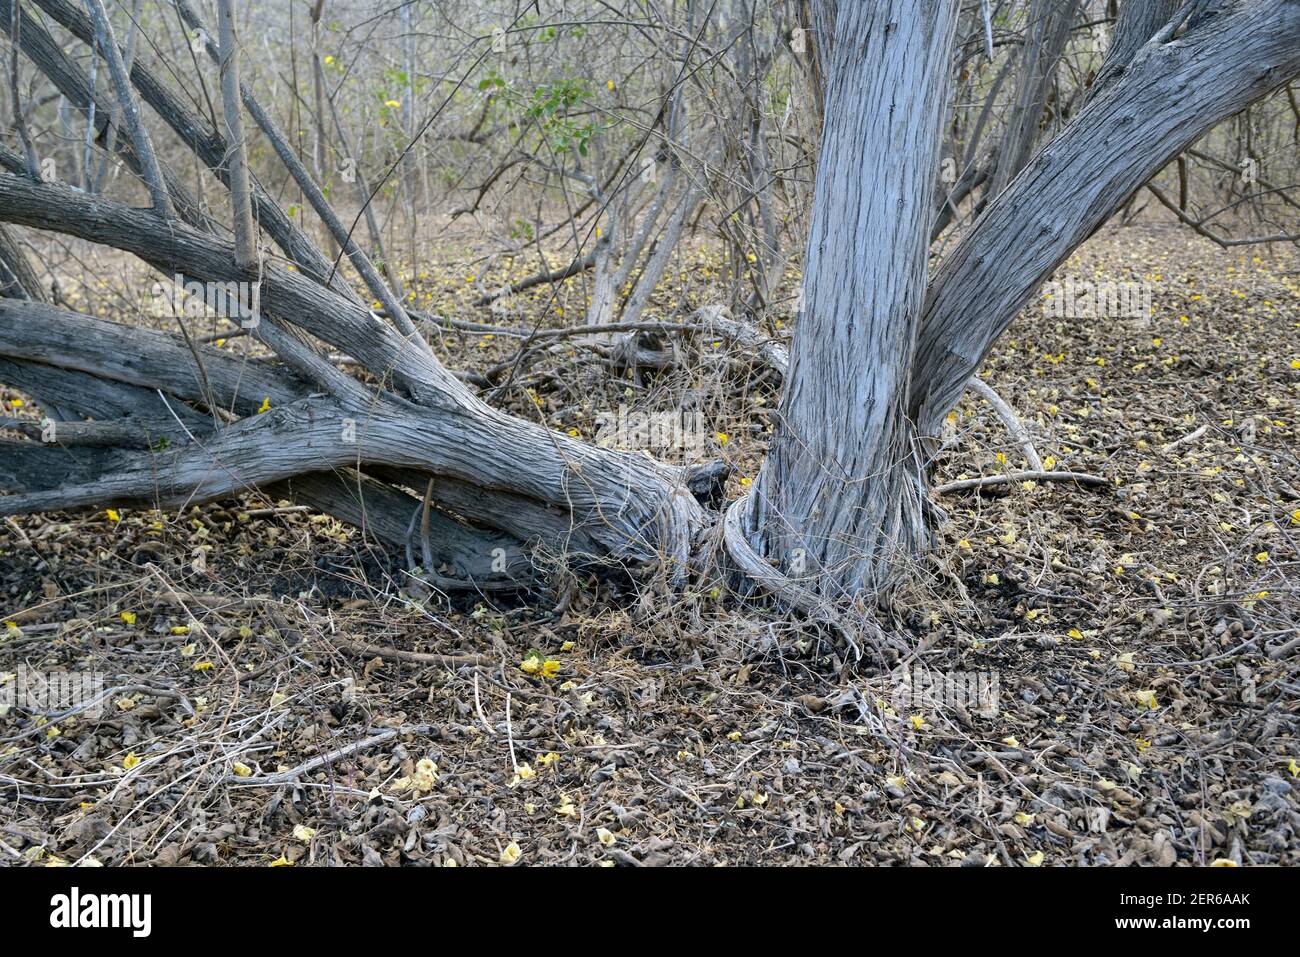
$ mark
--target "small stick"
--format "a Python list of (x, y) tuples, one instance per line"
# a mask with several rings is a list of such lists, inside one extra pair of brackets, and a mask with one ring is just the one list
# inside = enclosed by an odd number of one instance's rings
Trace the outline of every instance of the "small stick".
[(495, 735), (496, 733), (486, 717), (483, 711), (480, 698), (478, 674), (476, 670), (473, 678), (474, 700), (476, 712), (489, 734)]
[(495, 663), (485, 656), (469, 654), (452, 655), (414, 652), (357, 642), (340, 641), (333, 644), (338, 650), (361, 656), (371, 656), (394, 660), (405, 661), (423, 664), (489, 666)]
[(303, 775), (323, 766), (330, 764), (353, 753), (387, 741), (400, 733), (421, 733), (428, 730), (428, 724), (399, 729), (389, 729), (367, 738), (314, 758), (286, 771), (260, 776), (241, 777), (232, 773), (223, 777), (223, 783), (251, 785), (274, 785), (291, 783)]
[(1192, 432), (1180, 438), (1170, 442), (1161, 447), (1160, 452), (1167, 453), (1180, 446), (1197, 440), (1207, 432), (1208, 428), (1208, 423), (1201, 425), (1201, 426)]
[(508, 745), (512, 767), (515, 773), (518, 774), (518, 765), (516, 761), (513, 745), (513, 741), (511, 711), (511, 703), (512, 699), (511, 692), (507, 691), (505, 707)]
[(1086, 473), (1055, 471), (1025, 471), (1013, 473), (956, 481), (938, 486), (933, 490), (936, 496), (985, 487), (1012, 484), (1025, 481), (1051, 481), (1074, 482), (1081, 485), (1092, 486), (1100, 486), (1108, 484), (1105, 478)]

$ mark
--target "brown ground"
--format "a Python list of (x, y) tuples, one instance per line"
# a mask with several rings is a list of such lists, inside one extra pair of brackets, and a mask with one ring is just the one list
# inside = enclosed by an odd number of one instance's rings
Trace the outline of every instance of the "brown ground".
[[(1015, 406), (1053, 467), (1105, 475), (1104, 491), (1051, 483), (980, 497), (946, 496), (941, 548), (891, 623), (927, 669), (995, 675), (1000, 691), (996, 716), (953, 707), (905, 707), (887, 661), (872, 651), (859, 663), (823, 637), (703, 584), (677, 598), (620, 596), (590, 581), (505, 602), (413, 600), (398, 563), (332, 520), (251, 500), (166, 512), (21, 517), (0, 530), (0, 670), (95, 669), (112, 689), (102, 714), (47, 721), (21, 708), (0, 717), (0, 862), (491, 864), (518, 851), (522, 863), (924, 863), (929, 864), (1300, 863), (1300, 462), (1300, 274), (1294, 253), (1224, 252), (1179, 230), (1142, 226), (1104, 231), (1062, 270), (1080, 277), (1154, 282), (1156, 311), (1151, 322), (1020, 319), (988, 363), (988, 381)], [(701, 397), (712, 430), (709, 451), (732, 461), (731, 495), (755, 469), (774, 392), (763, 374), (718, 370), (706, 346), (666, 379), (623, 382), (546, 356), (520, 373), (551, 425), (592, 435), (594, 413), (626, 403), (667, 409), (689, 389)], [(986, 405), (966, 399), (939, 480), (1019, 467), (1019, 455)], [(655, 317), (671, 319), (706, 301), (713, 267), (703, 253), (683, 264)], [(452, 364), (484, 368), (514, 355), (509, 340), (446, 336)], [(424, 306), (487, 320), (462, 305), (484, 277), (458, 274), (453, 282), (419, 285)], [(569, 323), (542, 294), (519, 305), (525, 318)], [(323, 755), (334, 757), (286, 787), (263, 779)], [(559, 673), (534, 677), (520, 667), (534, 650)], [(533, 402), (514, 387), (500, 400), (523, 411)], [(470, 657), (424, 662), (410, 654)]]

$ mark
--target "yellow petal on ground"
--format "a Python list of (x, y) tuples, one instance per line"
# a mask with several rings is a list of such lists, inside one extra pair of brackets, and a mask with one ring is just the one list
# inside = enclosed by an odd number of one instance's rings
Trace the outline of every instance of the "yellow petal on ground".
[(1157, 698), (1154, 690), (1150, 689), (1141, 689), (1133, 692), (1133, 697), (1139, 704), (1147, 707), (1152, 710), (1156, 710), (1158, 706)]

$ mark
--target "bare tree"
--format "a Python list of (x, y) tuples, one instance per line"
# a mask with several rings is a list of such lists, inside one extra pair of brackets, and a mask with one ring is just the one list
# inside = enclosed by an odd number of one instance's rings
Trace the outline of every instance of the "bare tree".
[[(152, 207), (139, 208), (34, 177), (27, 157), (0, 149), (0, 223), (57, 233), (131, 253), (163, 274), (209, 285), (246, 281), (239, 244), (226, 239), (158, 157), (136, 99), (149, 105), (196, 162), (235, 194), (236, 219), (248, 208), (283, 256), (261, 273), (261, 322), (249, 329), (267, 353), (249, 360), (164, 333), (84, 315), (38, 301), (17, 262), (0, 274), (0, 375), (41, 402), (49, 420), (77, 422), (46, 441), (0, 442), (0, 514), (128, 503), (192, 503), (266, 487), (334, 513), (397, 547), (409, 544), (418, 525), (424, 567), (440, 587), (511, 587), (535, 574), (539, 556), (608, 565), (671, 588), (689, 574), (703, 534), (721, 520), (699, 498), (695, 471), (588, 444), (495, 409), (437, 359), (425, 340), (431, 328), (379, 274), (252, 89), (225, 70), (225, 130), (174, 94), (139, 57), (128, 68), (100, 0), (91, 0), (92, 19), (68, 0), (34, 0), (34, 5), (81, 43), (97, 44), (114, 80), (115, 106), (107, 123), (124, 129), (114, 149), (143, 180)], [(1176, 7), (1151, 0), (1131, 0), (1096, 91), (1036, 154), (1050, 61), (1059, 56), (1075, 5), (1029, 4), (1043, 15), (1014, 91), (1012, 123), (980, 208), (931, 275), (936, 179), (947, 124), (954, 36), (989, 37), (978, 7), (962, 15), (959, 0), (812, 1), (810, 14), (825, 115), (799, 316), (770, 453), (750, 493), (727, 509), (722, 538), (744, 574), (798, 605), (885, 594), (930, 543), (929, 459), (940, 425), (994, 342), (1057, 265), (1164, 167), (1211, 129), (1300, 74), (1300, 5), (1293, 0), (1193, 0)], [(241, 200), (237, 90), (249, 115), (381, 307), (370, 309), (262, 187), (251, 181)], [(17, 0), (0, 0), (0, 22), (36, 67), (80, 109), (95, 109), (99, 93)], [(667, 247), (695, 198), (685, 184), (662, 196)], [(603, 204), (607, 182), (566, 163), (558, 176), (587, 175), (591, 201)], [(185, 27), (206, 39), (198, 13), (180, 0)], [(686, 33), (671, 44), (685, 64), (699, 47)], [(741, 153), (759, 171), (767, 131)], [(332, 95), (319, 91), (337, 134), (344, 134)], [(371, 209), (376, 192), (363, 175), (360, 216)], [(760, 232), (766, 200), (749, 193)], [(0, 260), (22, 254), (0, 243)]]

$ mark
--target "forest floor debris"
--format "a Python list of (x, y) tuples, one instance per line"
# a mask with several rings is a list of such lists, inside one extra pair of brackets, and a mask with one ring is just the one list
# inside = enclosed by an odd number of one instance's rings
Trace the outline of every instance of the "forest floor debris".
[[(893, 623), (913, 652), (852, 663), (827, 637), (711, 587), (627, 599), (587, 580), (517, 598), (415, 596), (396, 562), (337, 521), (255, 497), (164, 513), (141, 510), (21, 517), (0, 524), (0, 692), (50, 672), (93, 672), (100, 699), (77, 715), (41, 714), (0, 697), (0, 860), (38, 864), (370, 865), (910, 863), (942, 865), (1300, 864), (1300, 275), (1293, 253), (1226, 250), (1161, 225), (1106, 228), (1062, 268), (1062, 274), (1148, 283), (1154, 292), (1150, 319), (1049, 318), (1032, 306), (991, 355), (984, 377), (1020, 416), (1047, 468), (1104, 475), (1107, 488), (1022, 482), (940, 500), (947, 516), (938, 553), (896, 603)], [(739, 371), (706, 342), (673, 370), (613, 374), (559, 348), (491, 377), (501, 401), (592, 439), (611, 410), (702, 410), (703, 442), (667, 451), (727, 459), (730, 498), (756, 473), (776, 387), (760, 363)], [(937, 483), (1022, 469), (1019, 448), (988, 405), (969, 395), (955, 412)], [(449, 366), (486, 373), (514, 362), (519, 339), (477, 331), (437, 340)], [(701, 252), (647, 318), (680, 322), (709, 300), (709, 263)], [(421, 291), (424, 309), (489, 321), (467, 286)], [(549, 288), (511, 307), (539, 322), (566, 325)], [(17, 394), (5, 396), (8, 416), (28, 412)], [(922, 696), (937, 675), (941, 701)]]

